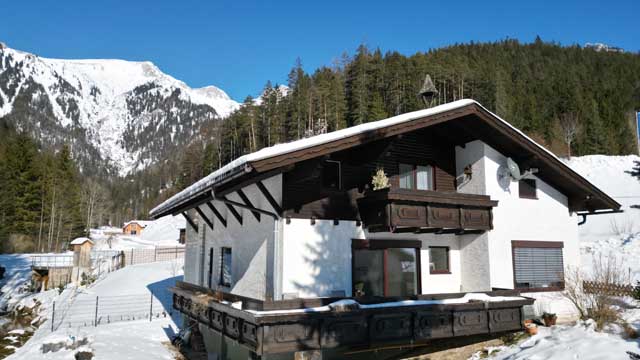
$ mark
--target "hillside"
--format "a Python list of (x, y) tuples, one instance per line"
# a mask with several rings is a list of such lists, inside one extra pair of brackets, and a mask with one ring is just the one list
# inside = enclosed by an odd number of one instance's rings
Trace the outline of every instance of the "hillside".
[(631, 206), (640, 205), (640, 179), (628, 174), (640, 161), (640, 157), (635, 155), (625, 156), (610, 156), (594, 155), (592, 156), (575, 157), (567, 161), (570, 166), (607, 193), (622, 205), (623, 213), (603, 215), (589, 216), (586, 223), (579, 227), (580, 242), (583, 268), (588, 271), (593, 260), (601, 255), (605, 257), (611, 254), (617, 257), (624, 267), (629, 269), (629, 273), (635, 280), (640, 281), (640, 230), (640, 209)]
[(64, 142), (72, 147), (74, 155), (83, 171), (124, 175), (143, 169), (149, 165), (164, 160), (176, 150), (200, 136), (202, 127), (214, 120), (226, 116), (239, 106), (225, 92), (213, 86), (195, 89), (164, 73), (151, 62), (137, 62), (118, 60), (68, 60), (44, 58), (0, 45), (0, 120), (28, 133), (46, 147), (59, 148)]

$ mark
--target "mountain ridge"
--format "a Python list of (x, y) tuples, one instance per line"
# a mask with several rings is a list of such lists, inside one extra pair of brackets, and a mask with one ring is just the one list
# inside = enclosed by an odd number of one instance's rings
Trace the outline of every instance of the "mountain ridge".
[(26, 52), (9, 48), (3, 45), (0, 49), (0, 118), (27, 132), (47, 146), (57, 147), (61, 144), (70, 142), (83, 170), (93, 171), (103, 167), (108, 171), (123, 176), (142, 169), (155, 162), (163, 160), (181, 145), (187, 144), (200, 134), (200, 129), (212, 121), (224, 118), (240, 106), (221, 89), (212, 85), (199, 88), (193, 88), (163, 72), (151, 61), (130, 61), (115, 59), (55, 59), (42, 57)]

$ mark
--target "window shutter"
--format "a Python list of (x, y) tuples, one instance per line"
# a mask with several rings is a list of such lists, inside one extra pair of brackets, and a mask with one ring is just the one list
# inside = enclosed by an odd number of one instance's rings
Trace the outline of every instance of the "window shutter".
[(526, 247), (514, 247), (513, 256), (514, 254), (514, 267), (516, 288), (537, 288), (562, 287), (564, 277), (563, 273), (564, 269), (563, 265), (562, 248)]

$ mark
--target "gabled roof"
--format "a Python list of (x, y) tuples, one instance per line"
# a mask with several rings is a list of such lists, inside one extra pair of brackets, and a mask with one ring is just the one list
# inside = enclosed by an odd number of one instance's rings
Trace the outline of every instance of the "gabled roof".
[(153, 221), (145, 220), (132, 220), (125, 223), (124, 222), (123, 228), (129, 225), (129, 224), (136, 223), (139, 225), (144, 228), (153, 223)]
[(570, 198), (581, 199), (579, 204), (573, 204), (572, 210), (618, 209), (621, 205), (565, 164), (556, 156), (507, 122), (491, 112), (474, 100), (464, 99), (422, 110), (403, 114), (397, 116), (291, 142), (272, 146), (243, 156), (229, 163), (176, 194), (151, 210), (150, 215), (154, 218), (183, 211), (188, 205), (206, 199), (211, 189), (241, 179), (247, 180), (255, 176), (305, 160), (385, 138), (432, 126), (451, 123), (456, 126), (455, 132), (465, 133), (469, 141), (478, 138), (510, 157), (514, 152), (524, 159), (532, 159), (540, 170), (540, 177), (558, 188)]
[(86, 237), (80, 237), (75, 239), (70, 242), (70, 245), (81, 245), (85, 243), (85, 242), (89, 242), (92, 244), (94, 244), (94, 242), (90, 239)]

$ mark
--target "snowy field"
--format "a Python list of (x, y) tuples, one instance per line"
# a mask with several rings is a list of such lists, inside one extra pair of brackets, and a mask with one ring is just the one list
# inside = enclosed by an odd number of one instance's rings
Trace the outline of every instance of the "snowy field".
[(141, 235), (124, 235), (121, 228), (109, 227), (102, 227), (98, 229), (91, 229), (90, 238), (95, 242), (95, 249), (100, 250), (119, 250), (142, 249), (149, 249), (157, 247), (166, 247), (183, 246), (179, 241), (180, 228), (185, 228), (186, 224), (184, 217), (180, 216), (166, 216), (152, 222), (142, 231)]
[[(77, 288), (70, 286), (59, 296), (56, 290), (45, 292), (46, 296), (40, 298), (49, 317), (52, 302), (56, 301), (57, 316), (63, 316), (55, 331), (51, 332), (51, 322), (48, 318), (30, 340), (7, 359), (18, 360), (43, 359), (74, 359), (74, 354), (83, 349), (91, 351), (97, 360), (132, 359), (175, 359), (174, 354), (168, 345), (171, 338), (178, 330), (179, 316), (174, 313), (173, 319), (169, 314), (171, 307), (171, 298), (166, 288), (174, 285), (177, 280), (181, 280), (183, 272), (181, 262), (168, 261), (128, 266), (118, 271), (107, 274), (90, 286)], [(96, 297), (101, 298), (103, 303), (99, 317), (104, 318), (106, 314), (135, 314), (138, 320), (126, 321), (101, 322), (96, 326), (90, 326), (93, 319)], [(88, 309), (92, 315), (88, 318), (89, 326), (69, 320), (84, 317)], [(153, 292), (153, 320), (149, 321), (149, 303)], [(60, 348), (43, 354), (43, 347)], [(142, 307), (138, 308), (138, 298)], [(138, 316), (139, 311), (144, 314)]]
[(640, 180), (627, 173), (632, 170), (636, 161), (640, 161), (640, 156), (611, 156), (591, 155), (593, 156), (575, 157), (566, 163), (612, 197), (622, 205), (623, 213), (606, 215), (589, 216), (586, 223), (579, 227), (581, 247), (581, 261), (586, 272), (590, 269), (594, 257), (605, 256), (612, 254), (622, 261), (631, 274), (632, 280), (640, 280), (640, 209), (631, 208), (632, 205), (640, 205)]

